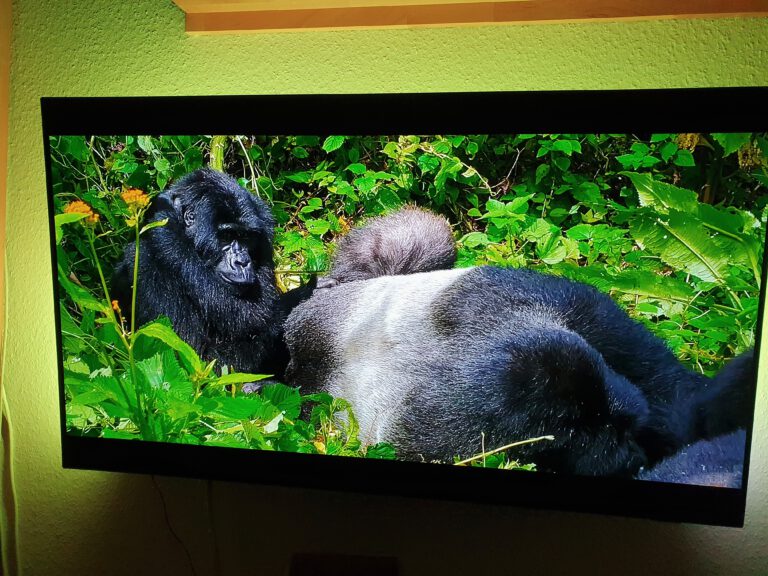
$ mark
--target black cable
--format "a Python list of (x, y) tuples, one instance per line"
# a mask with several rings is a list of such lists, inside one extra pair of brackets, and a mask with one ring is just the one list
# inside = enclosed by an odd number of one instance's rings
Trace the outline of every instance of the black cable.
[(166, 524), (171, 534), (181, 547), (184, 552), (190, 567), (190, 570), (193, 576), (197, 576), (197, 572), (194, 565), (191, 555), (187, 547), (178, 535), (171, 524), (167, 509), (166, 503), (164, 495), (155, 475), (151, 475), (152, 481), (159, 495), (161, 500), (163, 513)]

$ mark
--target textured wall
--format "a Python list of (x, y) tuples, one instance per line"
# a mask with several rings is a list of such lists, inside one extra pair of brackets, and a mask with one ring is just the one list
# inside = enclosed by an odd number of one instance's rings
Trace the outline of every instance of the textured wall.
[[(16, 443), (15, 469), (19, 500), (21, 558), (25, 574), (88, 574), (191, 573), (183, 551), (165, 526), (158, 494), (149, 477), (64, 470), (60, 468), (54, 337), (39, 97), (66, 95), (142, 95), (611, 88), (768, 85), (768, 20), (675, 21), (379, 31), (348, 31), (229, 36), (185, 36), (182, 13), (168, 0), (38, 2), (34, 0), (14, 1), (8, 204), (8, 343), (5, 370)], [(762, 420), (755, 437), (746, 529), (742, 530), (673, 525), (616, 518), (338, 494), (216, 483), (211, 485), (213, 507), (207, 508), (205, 481), (158, 479), (169, 505), (170, 520), (189, 547), (199, 574), (212, 573), (218, 541), (220, 564), (231, 574), (281, 573), (292, 551), (322, 551), (392, 554), (401, 557), (404, 574), (503, 572), (514, 567), (538, 571), (625, 573), (761, 573), (768, 564), (768, 481), (768, 429)], [(768, 414), (765, 378), (757, 411)]]

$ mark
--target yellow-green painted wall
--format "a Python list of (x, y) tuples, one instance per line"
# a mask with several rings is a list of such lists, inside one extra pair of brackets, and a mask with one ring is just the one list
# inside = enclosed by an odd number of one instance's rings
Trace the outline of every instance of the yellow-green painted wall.
[[(7, 344), (4, 373), (14, 430), (20, 557), (24, 574), (190, 574), (183, 550), (167, 530), (157, 490), (149, 477), (65, 470), (60, 465), (53, 313), (39, 100), (40, 96), (149, 95), (614, 88), (768, 85), (768, 19), (740, 19), (481, 27), (449, 29), (338, 31), (274, 34), (185, 36), (183, 14), (168, 0), (41, 2), (37, 0), (14, 0), (13, 15), (7, 225)], [(759, 420), (754, 443), (746, 529), (737, 530), (540, 511), (213, 483), (211, 507), (206, 506), (206, 482), (159, 478), (173, 525), (190, 550), (198, 574), (214, 573), (216, 541), (221, 565), (227, 574), (280, 574), (296, 550), (398, 555), (404, 575), (502, 573), (524, 568), (530, 573), (719, 574), (764, 574), (768, 567), (768, 426)], [(761, 381), (758, 414), (768, 414), (765, 378)]]

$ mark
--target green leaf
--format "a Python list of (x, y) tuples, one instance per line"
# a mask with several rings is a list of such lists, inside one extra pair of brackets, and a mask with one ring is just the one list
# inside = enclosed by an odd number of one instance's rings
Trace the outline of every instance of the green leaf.
[(356, 175), (360, 175), (365, 173), (367, 169), (365, 165), (361, 163), (352, 163), (345, 168)]
[(261, 391), (261, 397), (269, 402), (274, 406), (284, 413), (286, 417), (292, 420), (300, 416), (302, 399), (297, 388), (290, 387), (280, 383), (275, 383), (265, 386)]
[(170, 162), (166, 159), (161, 157), (161, 158), (156, 159), (154, 163), (154, 167), (160, 172), (164, 173), (170, 171)]
[(309, 183), (312, 173), (308, 171), (303, 171), (301, 172), (296, 172), (291, 174), (287, 174), (285, 177), (289, 180), (299, 183)]
[(155, 148), (151, 137), (147, 136), (137, 136), (137, 144), (144, 152), (151, 153)]
[(536, 252), (537, 256), (544, 262), (547, 264), (552, 265), (556, 264), (564, 260), (568, 252), (558, 236), (552, 235), (547, 241), (537, 247)]
[(573, 193), (573, 197), (582, 203), (590, 205), (595, 204), (603, 204), (604, 200), (597, 185), (591, 182), (582, 182)]
[(63, 288), (76, 304), (82, 307), (107, 314), (109, 309), (106, 303), (96, 298), (89, 292), (68, 279), (59, 265), (58, 270), (58, 275), (59, 285)]
[(346, 136), (328, 136), (325, 140), (322, 145), (322, 149), (327, 153), (333, 152), (341, 147), (345, 141)]
[(238, 396), (233, 398), (228, 396), (224, 396), (211, 399), (214, 403), (214, 407), (208, 413), (219, 417), (225, 420), (246, 420), (257, 419), (266, 423), (273, 419), (276, 415), (280, 413), (280, 410), (257, 395), (252, 395), (248, 396)]
[(379, 459), (394, 460), (396, 457), (396, 453), (395, 449), (391, 444), (385, 443), (377, 443), (366, 448), (365, 456), (366, 458)]
[(204, 368), (204, 364), (195, 351), (190, 345), (185, 342), (169, 327), (157, 322), (153, 322), (144, 326), (137, 331), (136, 337), (143, 336), (160, 340), (178, 352), (191, 368), (197, 372), (202, 372)]
[(641, 206), (650, 206), (662, 212), (672, 209), (686, 212), (695, 213), (699, 205), (695, 192), (677, 187), (654, 179), (650, 173), (621, 172), (620, 174), (628, 177), (636, 188)]
[(319, 219), (313, 219), (305, 222), (308, 231), (312, 234), (317, 236), (321, 236), (330, 230), (330, 225), (328, 221)]
[(751, 133), (711, 133), (713, 139), (719, 143), (724, 150), (723, 156), (731, 155), (743, 146), (749, 143), (751, 139)]
[(233, 384), (248, 383), (260, 381), (272, 377), (271, 375), (244, 373), (231, 373), (218, 378), (210, 385), (223, 386)]
[(541, 163), (537, 168), (535, 174), (535, 183), (538, 184), (540, 183), (542, 179), (548, 175), (550, 171), (550, 165), (545, 163)]
[(563, 172), (567, 172), (571, 166), (571, 162), (570, 158), (562, 156), (556, 156), (552, 158), (552, 163)]
[[(659, 153), (664, 161), (667, 162), (672, 158), (679, 149), (677, 144), (673, 141), (667, 142), (659, 149)], [(687, 153), (690, 154), (690, 152)]]
[(140, 233), (141, 235), (145, 232), (154, 228), (165, 226), (168, 222), (168, 218), (165, 219), (154, 221), (147, 224), (141, 228)]
[(357, 187), (360, 192), (364, 194), (369, 192), (375, 188), (376, 184), (376, 179), (370, 176), (364, 176), (355, 179), (353, 183)]
[(553, 150), (559, 151), (569, 156), (572, 154), (573, 148), (571, 142), (567, 140), (556, 140), (552, 146)]
[(474, 248), (480, 246), (489, 244), (490, 242), (486, 234), (481, 232), (472, 232), (462, 237), (460, 241), (467, 247)]
[(63, 237), (63, 225), (79, 221), (86, 217), (88, 214), (80, 213), (64, 213), (62, 214), (56, 214), (54, 218), (56, 243), (60, 244)]
[(426, 154), (422, 154), (424, 155), (419, 156), (417, 163), (422, 172), (425, 173), (433, 171), (437, 169), (441, 165), (439, 158)]
[(292, 149), (292, 155), (296, 158), (300, 159), (304, 159), (308, 157), (309, 155), (308, 151), (303, 147), (298, 146)]
[(679, 150), (676, 155), (673, 161), (674, 164), (681, 167), (690, 167), (695, 166), (695, 161), (693, 156), (691, 152), (687, 150)]
[(631, 234), (641, 246), (659, 255), (663, 261), (674, 268), (684, 270), (702, 280), (723, 284), (729, 263), (729, 251), (719, 237), (710, 236), (697, 218), (671, 208), (667, 217), (650, 215), (633, 219), (630, 224)]

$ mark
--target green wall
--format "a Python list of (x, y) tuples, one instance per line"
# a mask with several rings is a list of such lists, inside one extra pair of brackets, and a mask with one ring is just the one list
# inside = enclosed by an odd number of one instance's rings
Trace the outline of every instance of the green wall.
[[(40, 96), (84, 96), (630, 88), (768, 85), (768, 19), (741, 19), (502, 26), (447, 29), (342, 31), (200, 36), (185, 35), (183, 14), (168, 0), (42, 2), (34, 0), (15, 0), (13, 22), (7, 222), (7, 340), (4, 375), (13, 423), (14, 462), (18, 502), (20, 558), (25, 574), (86, 574), (191, 573), (183, 551), (165, 524), (158, 485), (168, 504), (169, 520), (187, 546), (199, 574), (212, 573), (217, 560), (228, 574), (282, 573), (293, 551), (323, 551), (397, 555), (405, 574), (505, 572), (509, 570), (612, 573), (620, 568), (623, 573), (760, 573), (768, 563), (768, 481), (768, 427), (759, 421), (754, 442), (746, 529), (735, 530), (464, 504), (453, 504), (162, 478), (154, 485), (149, 477), (65, 470), (60, 465), (53, 313), (39, 100)], [(765, 381), (762, 377), (758, 414), (768, 413)]]

